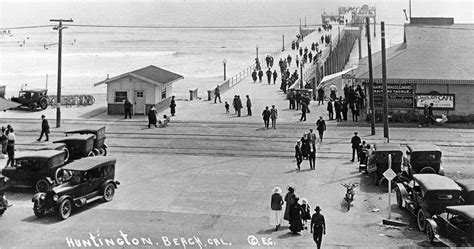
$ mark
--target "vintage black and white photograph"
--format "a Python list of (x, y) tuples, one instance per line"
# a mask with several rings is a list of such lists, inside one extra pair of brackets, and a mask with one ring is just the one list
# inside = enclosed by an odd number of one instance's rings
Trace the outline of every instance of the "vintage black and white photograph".
[(182, 249), (229, 248), (385, 248), (474, 247), (474, 0), (0, 0), (0, 249), (21, 248), (178, 248)]

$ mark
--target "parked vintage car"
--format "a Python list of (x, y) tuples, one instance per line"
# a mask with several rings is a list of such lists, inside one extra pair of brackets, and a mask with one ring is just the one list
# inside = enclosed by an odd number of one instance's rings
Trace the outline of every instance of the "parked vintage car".
[(399, 144), (391, 143), (379, 143), (372, 146), (373, 149), (368, 157), (367, 162), (367, 172), (370, 174), (375, 172), (375, 184), (377, 185), (381, 183), (385, 179), (382, 174), (389, 168), (388, 161), (388, 155), (391, 155), (392, 161), (392, 169), (395, 173), (399, 174), (402, 170), (401, 166), (402, 164), (403, 152)]
[(33, 210), (36, 216), (40, 217), (44, 216), (47, 212), (56, 212), (61, 219), (66, 219), (71, 215), (72, 207), (80, 207), (96, 200), (102, 199), (108, 202), (112, 200), (115, 194), (115, 190), (120, 183), (114, 180), (116, 159), (108, 157), (94, 157), (90, 158), (84, 158), (71, 163), (63, 168), (64, 182), (45, 193), (38, 193), (31, 199), (34, 204)]
[(459, 186), (460, 186), (462, 190), (461, 197), (461, 204), (466, 205), (474, 205), (474, 179), (461, 179), (463, 180), (458, 180), (456, 181)]
[(408, 175), (411, 176), (414, 174), (422, 174), (427, 173), (444, 175), (444, 170), (441, 165), (441, 161), (442, 153), (439, 147), (435, 145), (431, 144), (423, 143), (418, 143), (414, 144), (408, 144), (407, 147), (406, 156), (405, 160), (408, 171)]
[(31, 90), (21, 90), (18, 97), (12, 97), (11, 100), (12, 101), (19, 103), (24, 107), (27, 107), (30, 111), (34, 111), (35, 110), (39, 107), (42, 109), (46, 109), (48, 106), (49, 100), (47, 94), (47, 89), (33, 89)]
[(417, 217), (417, 224), (420, 231), (425, 231), (426, 225), (425, 219), (434, 215), (442, 213), (447, 206), (460, 205), (461, 188), (457, 185), (455, 181), (447, 177), (436, 174), (415, 174), (412, 181), (397, 183), (396, 193), (397, 203), (400, 208), (404, 208)]
[(65, 153), (65, 162), (67, 163), (69, 160), (69, 151), (65, 143), (47, 143), (39, 145), (36, 143), (34, 144), (23, 144), (16, 146), (16, 150), (19, 151), (36, 151), (51, 150), (55, 150), (64, 151)]
[(82, 135), (87, 134), (91, 134), (95, 135), (94, 143), (94, 147), (93, 151), (96, 156), (101, 155), (106, 156), (107, 154), (107, 150), (108, 146), (105, 143), (106, 135), (104, 126), (101, 126), (97, 127), (90, 127), (81, 129), (73, 130), (65, 132), (66, 136), (73, 134), (80, 134)]
[(461, 206), (448, 206), (443, 214), (435, 215), (431, 218), (427, 219), (427, 236), (430, 243), (436, 242), (441, 242), (450, 247), (459, 247), (463, 246), (470, 247), (474, 247), (474, 205), (465, 205)]
[(54, 150), (44, 150), (40, 151), (25, 151), (16, 153), (13, 166), (6, 167), (2, 171), (2, 175), (8, 177), (12, 186), (21, 187), (34, 187), (37, 192), (46, 192), (53, 186), (60, 181), (60, 169), (65, 163), (65, 157), (66, 153), (64, 151)]
[(93, 151), (94, 147), (94, 142), (95, 136), (90, 134), (88, 135), (76, 135), (69, 136), (52, 142), (55, 143), (64, 143), (69, 151), (69, 158), (73, 160), (85, 157), (90, 157), (95, 155)]

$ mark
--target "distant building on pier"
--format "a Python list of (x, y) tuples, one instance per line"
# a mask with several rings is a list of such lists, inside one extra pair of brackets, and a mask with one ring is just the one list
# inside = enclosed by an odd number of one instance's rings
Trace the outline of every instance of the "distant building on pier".
[[(445, 114), (450, 121), (474, 121), (474, 41), (474, 33), (466, 30), (474, 30), (474, 24), (453, 24), (452, 18), (416, 18), (416, 24), (409, 24), (405, 26), (405, 42), (387, 49), (386, 56), (387, 79), (389, 103), (389, 108), (393, 113), (414, 112), (423, 113), (423, 105), (434, 103), (435, 115)], [(381, 51), (372, 55), (373, 61), (374, 101), (376, 113), (382, 111), (382, 76)], [(355, 75), (356, 82), (365, 85), (368, 90), (369, 75), (368, 68), (368, 60), (366, 56), (361, 60)]]
[(127, 98), (132, 103), (134, 115), (141, 114), (146, 114), (149, 109), (155, 104), (157, 110), (163, 109), (169, 106), (172, 94), (172, 84), (185, 77), (151, 65), (150, 66), (120, 75), (94, 84), (94, 86), (102, 84), (107, 84), (107, 94), (108, 114), (124, 114), (124, 102)]

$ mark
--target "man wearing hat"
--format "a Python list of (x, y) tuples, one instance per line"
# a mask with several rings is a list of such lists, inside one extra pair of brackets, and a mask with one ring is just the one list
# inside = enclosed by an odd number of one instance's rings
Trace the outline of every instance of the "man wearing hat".
[(325, 225), (325, 221), (324, 217), (321, 213), (320, 215), (321, 208), (317, 205), (315, 209), (314, 209), (316, 213), (313, 214), (311, 220), (311, 233), (313, 233), (313, 239), (317, 245), (317, 249), (321, 248), (322, 238), (323, 234), (325, 235), (326, 228)]
[(40, 136), (37, 140), (37, 141), (41, 141), (43, 134), (46, 136), (46, 140), (44, 141), (48, 141), (49, 140), (49, 136), (50, 130), (49, 124), (46, 118), (45, 119), (45, 115), (43, 115), (41, 116), (42, 120), (42, 127)]
[(295, 146), (295, 156), (297, 164), (297, 169), (300, 170), (300, 164), (302, 163), (303, 159), (302, 155), (301, 142), (300, 140), (297, 140), (297, 142)]
[(351, 162), (354, 162), (355, 154), (357, 154), (357, 159), (359, 162), (359, 150), (361, 142), (361, 140), (359, 136), (358, 135), (358, 131), (354, 132), (354, 135), (351, 140), (352, 148), (352, 158)]

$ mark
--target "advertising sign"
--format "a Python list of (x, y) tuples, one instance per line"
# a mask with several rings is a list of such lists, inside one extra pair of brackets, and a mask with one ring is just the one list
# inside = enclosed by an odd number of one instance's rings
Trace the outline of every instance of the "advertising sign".
[(416, 94), (416, 107), (419, 108), (424, 108), (424, 104), (430, 105), (431, 103), (435, 104), (432, 106), (436, 109), (447, 109), (454, 110), (455, 104), (455, 95), (453, 94), (435, 94), (437, 95), (429, 94)]

